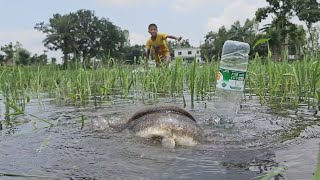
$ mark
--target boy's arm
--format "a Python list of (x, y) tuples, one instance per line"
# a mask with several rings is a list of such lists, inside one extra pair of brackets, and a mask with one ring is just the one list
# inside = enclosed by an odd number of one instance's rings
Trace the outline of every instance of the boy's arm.
[(167, 38), (174, 39), (178, 41), (179, 41), (183, 38), (181, 36), (179, 37), (174, 36), (170, 35), (167, 35)]

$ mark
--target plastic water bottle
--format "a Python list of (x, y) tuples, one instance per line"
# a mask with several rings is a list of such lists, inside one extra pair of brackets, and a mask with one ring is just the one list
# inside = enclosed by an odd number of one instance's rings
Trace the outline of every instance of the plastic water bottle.
[(243, 42), (227, 40), (223, 46), (222, 53), (216, 87), (215, 96), (215, 100), (214, 104), (215, 108), (215, 112), (218, 117), (218, 121), (220, 124), (227, 123), (231, 123), (236, 116), (237, 113), (240, 108), (240, 104), (243, 97), (244, 83), (245, 78), (248, 64), (248, 55), (250, 51), (250, 47), (249, 44)]

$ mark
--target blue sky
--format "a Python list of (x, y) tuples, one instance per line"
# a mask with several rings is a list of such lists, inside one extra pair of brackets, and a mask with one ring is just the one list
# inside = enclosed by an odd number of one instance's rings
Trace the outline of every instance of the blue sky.
[[(181, 36), (185, 39), (189, 39), (192, 46), (199, 46), (200, 41), (204, 41), (204, 36), (211, 30), (215, 31), (223, 25), (229, 28), (231, 24), (237, 20), (243, 23), (246, 18), (253, 18), (257, 8), (267, 6), (266, 0), (169, 0), (9, 0), (0, 0), (2, 7), (0, 13), (1, 20), (0, 27), (0, 46), (13, 42), (19, 41), (23, 47), (33, 53), (42, 53), (45, 48), (42, 43), (45, 35), (33, 29), (36, 23), (43, 22), (47, 23), (54, 13), (66, 14), (81, 9), (86, 9), (93, 10), (96, 16), (107, 18), (122, 29), (129, 30), (131, 44), (145, 44), (149, 36), (147, 30), (147, 26), (151, 23), (157, 23), (159, 31), (172, 35)], [(60, 56), (59, 52), (48, 52), (48, 56)]]

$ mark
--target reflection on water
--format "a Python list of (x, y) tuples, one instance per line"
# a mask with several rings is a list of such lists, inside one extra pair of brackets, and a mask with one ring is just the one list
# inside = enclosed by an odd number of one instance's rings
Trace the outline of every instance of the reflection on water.
[[(91, 122), (102, 122), (98, 119), (100, 115), (111, 121), (121, 121), (127, 118), (138, 109), (152, 103), (147, 103), (117, 99), (99, 104), (99, 107), (90, 106), (79, 108), (71, 106), (59, 106), (50, 99), (43, 99), (40, 104), (38, 100), (33, 100), (27, 105), (25, 115), (21, 115), (16, 118), (20, 122), (11, 127), (3, 127), (0, 137), (0, 173), (8, 173), (20, 175), (20, 179), (26, 179), (25, 175), (30, 175), (52, 179), (220, 179), (249, 179), (259, 176), (273, 168), (284, 165), (288, 166), (288, 170), (284, 173), (283, 177), (289, 179), (312, 178), (318, 146), (319, 128), (315, 120), (319, 117), (312, 115), (303, 115), (303, 120), (298, 113), (289, 111), (273, 111), (269, 108), (262, 106), (254, 99), (243, 102), (242, 107), (233, 124), (226, 126), (216, 124), (216, 114), (212, 111), (214, 102), (197, 101), (193, 110), (187, 105), (186, 109), (192, 113), (206, 133), (208, 142), (194, 147), (178, 147), (174, 149), (166, 149), (156, 142), (135, 137), (126, 132), (118, 132), (104, 126), (103, 122), (98, 127)], [(175, 99), (171, 100), (164, 99), (159, 102), (174, 104), (183, 107), (182, 100)], [(305, 158), (304, 153), (315, 160), (303, 164)], [(86, 117), (83, 129), (81, 126), (82, 116)], [(4, 176), (8, 179), (19, 179), (19, 177)], [(54, 125), (49, 125), (47, 121)]]

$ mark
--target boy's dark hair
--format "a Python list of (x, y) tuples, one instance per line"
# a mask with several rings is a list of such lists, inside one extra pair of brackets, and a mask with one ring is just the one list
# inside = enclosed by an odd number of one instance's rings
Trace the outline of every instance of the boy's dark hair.
[(152, 26), (153, 27), (157, 28), (157, 25), (153, 23), (149, 25), (148, 28), (149, 30)]

